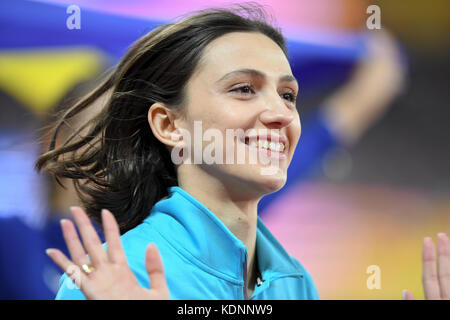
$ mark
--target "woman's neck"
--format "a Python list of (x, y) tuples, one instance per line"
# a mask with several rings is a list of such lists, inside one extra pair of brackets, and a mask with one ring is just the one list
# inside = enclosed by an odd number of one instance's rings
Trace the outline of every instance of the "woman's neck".
[(248, 255), (248, 271), (247, 275), (248, 283), (248, 287), (253, 288), (256, 280), (255, 274), (256, 268), (255, 260), (256, 248), (257, 214), (257, 205), (260, 198), (252, 198), (246, 199), (242, 197), (245, 192), (236, 188), (227, 188), (224, 183), (199, 170), (195, 170), (195, 175), (193, 168), (185, 169), (178, 169), (178, 182), (179, 186), (203, 204), (215, 214), (236, 237), (241, 240), (247, 249)]

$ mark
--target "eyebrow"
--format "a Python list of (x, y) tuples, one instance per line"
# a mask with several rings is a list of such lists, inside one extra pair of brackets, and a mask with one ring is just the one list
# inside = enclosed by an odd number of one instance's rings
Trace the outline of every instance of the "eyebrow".
[[(215, 82), (218, 83), (225, 80), (238, 74), (243, 74), (258, 78), (262, 78), (262, 79), (266, 78), (266, 74), (258, 70), (254, 69), (244, 68), (246, 69), (240, 69), (232, 71), (226, 74), (218, 80)], [(295, 82), (298, 87), (298, 82), (296, 78), (294, 76), (286, 74), (279, 77), (279, 82)]]

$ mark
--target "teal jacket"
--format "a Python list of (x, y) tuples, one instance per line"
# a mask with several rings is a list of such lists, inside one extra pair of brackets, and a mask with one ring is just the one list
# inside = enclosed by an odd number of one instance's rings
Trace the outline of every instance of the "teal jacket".
[[(171, 299), (196, 300), (204, 299), (237, 300), (248, 300), (246, 286), (248, 252), (244, 245), (209, 209), (180, 187), (175, 186), (168, 188), (169, 197), (156, 203), (145, 220), (140, 225), (120, 236), (129, 266), (136, 276), (140, 285), (146, 288), (151, 288), (145, 265), (145, 249), (152, 241), (158, 247), (162, 258)], [(298, 260), (288, 254), (258, 217), (257, 226), (256, 249), (259, 276), (251, 300), (289, 299), (320, 299), (311, 276)], [(71, 279), (65, 273), (61, 278), (59, 291), (55, 299), (85, 299), (83, 293), (75, 287)]]

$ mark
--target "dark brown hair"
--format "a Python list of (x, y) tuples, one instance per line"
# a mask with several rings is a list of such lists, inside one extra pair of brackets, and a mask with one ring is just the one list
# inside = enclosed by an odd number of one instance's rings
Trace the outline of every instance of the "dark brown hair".
[[(104, 208), (109, 209), (116, 217), (122, 234), (140, 223), (147, 217), (152, 206), (163, 197), (167, 195), (167, 188), (178, 184), (176, 171), (167, 147), (154, 137), (147, 120), (147, 113), (153, 103), (160, 102), (181, 110), (187, 99), (185, 92), (186, 84), (198, 65), (204, 48), (214, 39), (231, 32), (258, 32), (267, 36), (277, 43), (287, 56), (285, 41), (279, 29), (272, 26), (267, 22), (267, 13), (258, 5), (248, 3), (244, 5), (236, 5), (232, 8), (216, 8), (197, 11), (178, 21), (158, 27), (136, 41), (114, 69), (97, 87), (64, 112), (56, 121), (48, 151), (37, 160), (36, 167), (53, 175), (58, 182), (61, 177), (73, 179), (78, 194), (87, 212), (95, 221), (100, 222), (100, 210)], [(109, 97), (102, 110), (70, 135), (62, 146), (56, 146), (56, 138), (61, 127), (67, 125), (70, 119), (110, 92)]]

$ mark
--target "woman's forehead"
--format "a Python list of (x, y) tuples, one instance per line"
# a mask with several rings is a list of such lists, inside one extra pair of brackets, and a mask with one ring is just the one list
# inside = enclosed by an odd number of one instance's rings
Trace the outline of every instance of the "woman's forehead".
[(292, 74), (289, 63), (282, 49), (270, 38), (260, 33), (252, 32), (233, 32), (222, 36), (212, 41), (205, 49), (202, 55), (200, 66), (198, 71), (205, 76), (218, 79), (233, 71), (241, 69), (250, 69), (259, 70), (264, 73), (276, 77), (287, 74)]

